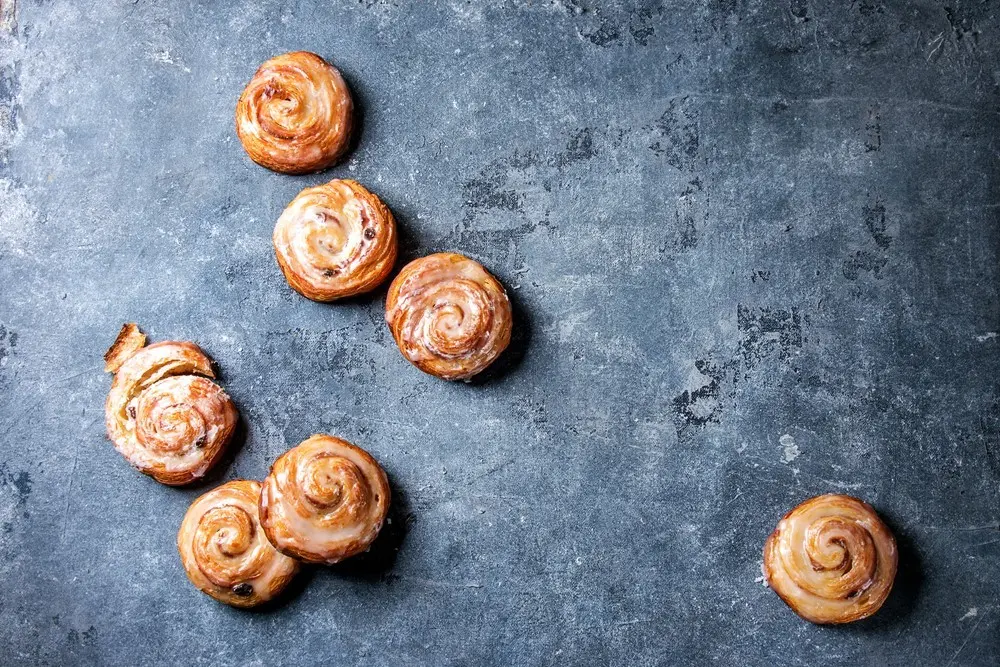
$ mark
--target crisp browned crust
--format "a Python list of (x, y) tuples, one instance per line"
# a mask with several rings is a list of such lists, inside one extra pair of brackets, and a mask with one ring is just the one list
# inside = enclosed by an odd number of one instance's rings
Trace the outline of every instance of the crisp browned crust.
[(106, 372), (115, 373), (122, 365), (126, 361), (145, 345), (146, 337), (139, 329), (138, 325), (134, 323), (125, 323), (114, 342), (104, 355)]
[(376, 460), (363, 450), (342, 439), (320, 434), (311, 437), (278, 458), (264, 482), (260, 498), (260, 520), (269, 540), (281, 553), (312, 563), (333, 564), (367, 549), (377, 536), (387, 515), (391, 494), (386, 475)]
[(348, 86), (338, 70), (314, 53), (299, 51), (276, 56), (262, 64), (244, 90), (237, 104), (235, 117), (237, 134), (245, 150), (256, 163), (281, 173), (300, 174), (322, 170), (337, 162), (349, 147), (353, 121), (353, 103)]
[(318, 301), (331, 301), (367, 292), (384, 282), (391, 272), (397, 256), (397, 237), (395, 220), (391, 212), (378, 197), (355, 181), (335, 179), (325, 184), (303, 190), (286, 208), (276, 223), (273, 234), (273, 241), (277, 262), (290, 285), (303, 296)]

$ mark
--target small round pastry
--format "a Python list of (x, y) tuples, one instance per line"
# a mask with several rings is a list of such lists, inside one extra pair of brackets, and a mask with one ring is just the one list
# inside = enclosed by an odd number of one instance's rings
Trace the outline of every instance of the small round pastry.
[(383, 282), (392, 270), (397, 254), (397, 238), (395, 221), (391, 212), (378, 197), (355, 181), (337, 179), (325, 184), (305, 189), (294, 198), (279, 218), (273, 231), (273, 240), (277, 261), (289, 284), (303, 296), (318, 301), (330, 301), (370, 291)]
[(280, 552), (306, 562), (333, 564), (366, 550), (377, 536), (387, 515), (390, 499), (390, 490), (386, 475), (376, 460), (363, 450), (339, 438), (318, 433), (277, 458), (264, 482), (260, 498), (260, 521), (269, 539)]
[(422, 371), (445, 380), (468, 379), (483, 371), (501, 354), (510, 342), (512, 325), (512, 311), (510, 302), (502, 285), (476, 261), (456, 253), (437, 253), (409, 262), (394, 279), (389, 289), (386, 305), (386, 320), (403, 355)]
[(298, 562), (278, 552), (267, 539), (259, 524), (258, 509), (261, 485), (258, 481), (231, 481), (198, 497), (188, 509), (178, 533), (177, 542), (183, 566), (189, 579), (198, 589), (217, 600), (236, 607), (253, 607), (273, 599), (286, 587), (299, 569)]
[(768, 584), (801, 618), (819, 624), (841, 624), (863, 619), (877, 612), (888, 596), (896, 574), (898, 557), (895, 538), (870, 505), (847, 495), (828, 494), (808, 499), (786, 514), (766, 541), (763, 565)]
[(236, 131), (244, 148), (254, 162), (275, 171), (290, 174), (301, 174), (322, 170), (337, 162), (349, 147), (353, 118), (353, 103), (348, 86), (338, 70), (314, 53), (299, 51), (274, 57), (262, 64), (244, 90), (236, 107)]
[(107, 364), (115, 373), (105, 406), (107, 432), (116, 449), (135, 467), (162, 483), (174, 486), (187, 484), (201, 478), (221, 457), (235, 430), (238, 414), (228, 395), (215, 383), (210, 359), (192, 342), (163, 342), (143, 347), (145, 339), (135, 327), (131, 333), (124, 331), (106, 356)]

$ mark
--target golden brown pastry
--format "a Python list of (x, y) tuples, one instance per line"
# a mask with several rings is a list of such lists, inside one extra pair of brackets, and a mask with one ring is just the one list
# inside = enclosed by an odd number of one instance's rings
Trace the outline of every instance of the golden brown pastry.
[(511, 305), (503, 286), (476, 261), (455, 253), (437, 253), (410, 262), (393, 281), (388, 292), (386, 306), (386, 320), (402, 354), (422, 371), (446, 380), (468, 379), (484, 370), (500, 355), (510, 342), (512, 323)]
[(117, 450), (135, 467), (166, 485), (183, 485), (201, 478), (221, 457), (234, 431), (237, 420), (237, 411), (226, 393), (210, 379), (214, 377), (209, 358), (192, 342), (163, 342), (144, 347), (145, 338), (134, 324), (127, 324), (105, 357), (108, 368), (115, 372), (105, 408), (107, 433)]
[(236, 607), (252, 607), (273, 599), (286, 587), (298, 570), (298, 562), (278, 552), (267, 539), (260, 526), (258, 511), (261, 484), (256, 481), (231, 481), (202, 495), (191, 504), (183, 520), (177, 538), (181, 560), (188, 577), (197, 588), (217, 600)]
[(278, 458), (264, 482), (260, 500), (260, 521), (272, 544), (283, 553), (307, 562), (333, 564), (367, 549), (377, 536), (385, 519), (390, 501), (390, 490), (386, 475), (376, 460), (363, 450), (341, 439), (321, 434), (311, 437)]
[(273, 241), (277, 260), (289, 284), (303, 296), (318, 301), (330, 301), (370, 291), (383, 282), (392, 270), (397, 254), (396, 226), (392, 213), (377, 197), (354, 180), (333, 180), (328, 183), (303, 190), (286, 208), (277, 221), (273, 234)]
[(888, 596), (897, 570), (897, 552), (895, 538), (870, 505), (852, 497), (835, 493), (810, 498), (786, 514), (766, 542), (764, 549), (764, 570), (769, 586), (802, 618), (817, 624), (839, 624), (863, 619), (877, 612)]
[(274, 57), (261, 65), (241, 95), (236, 108), (236, 130), (244, 149), (255, 162), (276, 172), (299, 174), (322, 170), (336, 162), (348, 150), (353, 120), (353, 101), (346, 83), (338, 70), (314, 53), (299, 51)]

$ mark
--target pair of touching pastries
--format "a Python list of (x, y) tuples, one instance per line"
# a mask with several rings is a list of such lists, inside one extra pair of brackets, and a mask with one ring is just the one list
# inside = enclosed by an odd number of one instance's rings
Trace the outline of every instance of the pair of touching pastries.
[[(468, 379), (486, 369), (510, 343), (513, 310), (502, 284), (476, 261), (455, 253), (439, 253), (413, 260), (403, 268), (389, 286), (385, 317), (402, 355), (422, 371), (446, 380)], [(376, 196), (352, 180), (334, 180), (326, 184), (304, 190), (289, 205), (276, 222), (273, 239), (277, 261), (290, 285), (303, 296), (318, 301), (331, 301), (371, 291), (388, 279), (397, 258), (397, 234), (392, 213)]]
[(388, 512), (391, 494), (386, 475), (376, 460), (365, 451), (341, 439), (326, 435), (314, 435), (278, 458), (263, 483), (252, 481), (231, 481), (201, 496), (191, 505), (182, 522), (177, 540), (182, 562), (189, 579), (201, 591), (222, 602), (239, 607), (252, 607), (268, 601), (279, 595), (298, 570), (300, 563), (334, 564), (366, 550), (378, 535)]
[[(264, 481), (231, 481), (203, 495), (191, 503), (176, 538), (186, 573), (197, 588), (223, 602), (240, 607), (256, 606), (277, 596), (293, 578), (301, 562), (333, 564), (366, 550), (375, 539), (387, 515), (391, 496), (387, 478), (377, 461), (365, 451), (341, 439), (327, 435), (314, 435), (278, 458)], [(115, 373), (106, 404), (106, 429), (117, 450), (138, 469), (165, 484), (176, 486), (200, 480), (219, 459), (232, 437), (238, 414), (230, 398), (215, 382), (210, 359), (192, 342), (164, 342), (146, 346), (146, 339), (135, 324), (126, 324), (105, 357), (107, 371)]]
[[(403, 269), (390, 286), (385, 318), (403, 355), (421, 370), (447, 380), (469, 379), (487, 368), (509, 344), (512, 325), (511, 304), (501, 284), (476, 261), (457, 254), (441, 253), (414, 260)], [(290, 286), (308, 299), (327, 302), (371, 292), (387, 280), (397, 260), (398, 246), (395, 218), (379, 198), (355, 181), (337, 179), (302, 191), (286, 208), (274, 226), (273, 241), (277, 261)], [(236, 112), (236, 129), (243, 147), (256, 163), (281, 173), (300, 174), (322, 170), (337, 162), (349, 148), (353, 119), (353, 104), (350, 92), (338, 70), (313, 52), (294, 52), (271, 58), (258, 69), (240, 97)]]

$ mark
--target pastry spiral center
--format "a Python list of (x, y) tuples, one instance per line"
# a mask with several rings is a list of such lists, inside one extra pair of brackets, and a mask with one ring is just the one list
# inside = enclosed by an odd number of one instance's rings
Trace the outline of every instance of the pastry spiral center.
[(342, 508), (350, 508), (367, 505), (369, 501), (369, 489), (363, 473), (352, 461), (334, 454), (319, 454), (309, 459), (300, 469), (299, 484), (305, 497), (311, 505), (329, 514), (337, 511)]
[(455, 280), (438, 294), (429, 313), (424, 313), (422, 338), (426, 341), (427, 348), (440, 356), (453, 357), (468, 354), (476, 349), (480, 340), (491, 327), (491, 320), (488, 300), (482, 289), (473, 281), (465, 280)]
[[(207, 432), (207, 421), (205, 416), (201, 414), (196, 403), (196, 398), (188, 393), (180, 393), (173, 391), (160, 391), (158, 386), (154, 385), (140, 396), (136, 406), (136, 437), (147, 449), (163, 454), (181, 454), (192, 448), (204, 444)], [(171, 388), (176, 387), (176, 383), (170, 383)]]
[(309, 102), (319, 95), (306, 74), (295, 68), (275, 70), (275, 75), (263, 86), (257, 90), (253, 105), (257, 112), (257, 119), (260, 126), (267, 134), (287, 140), (308, 132), (318, 119)]
[(871, 584), (876, 574), (877, 564), (876, 546), (871, 535), (864, 526), (845, 518), (828, 516), (817, 519), (808, 525), (805, 531), (803, 547), (804, 555), (808, 562), (801, 567), (790, 567), (789, 571), (801, 588), (815, 595), (830, 599), (841, 599), (856, 596)]
[(229, 587), (256, 576), (260, 568), (260, 551), (255, 520), (243, 507), (227, 504), (214, 507), (205, 512), (198, 523), (193, 543), (195, 559), (200, 570), (213, 583), (222, 587)]
[(361, 236), (361, 228), (351, 216), (339, 217), (326, 211), (317, 211), (311, 220), (297, 229), (292, 245), (303, 264), (310, 267), (331, 272), (338, 272), (359, 252)]

